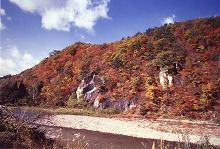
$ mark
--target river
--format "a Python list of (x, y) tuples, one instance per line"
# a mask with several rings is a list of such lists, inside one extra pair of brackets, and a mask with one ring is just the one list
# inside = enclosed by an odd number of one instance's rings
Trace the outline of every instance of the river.
[[(187, 147), (192, 148), (196, 148), (196, 145), (191, 143), (184, 143), (168, 141), (158, 140), (155, 139), (141, 138), (129, 136), (102, 132), (83, 129), (76, 129), (72, 127), (71, 128), (64, 125), (60, 126), (57, 126), (53, 124), (43, 123), (33, 123), (34, 125), (38, 125), (40, 129), (44, 130), (46, 135), (48, 138), (52, 138), (64, 143), (68, 144), (72, 147), (73, 146), (77, 146), (79, 145), (86, 146), (90, 149), (150, 149), (154, 148), (152, 146), (156, 148), (161, 148), (161, 146), (169, 148), (173, 148), (178, 147), (185, 148)], [(24, 119), (27, 119), (33, 117), (37, 115), (39, 119), (45, 119), (45, 117), (52, 116), (54, 116), (50, 114), (46, 113), (26, 112), (20, 110), (18, 110), (13, 112), (17, 115), (18, 115)], [(66, 126), (64, 127), (61, 126)]]

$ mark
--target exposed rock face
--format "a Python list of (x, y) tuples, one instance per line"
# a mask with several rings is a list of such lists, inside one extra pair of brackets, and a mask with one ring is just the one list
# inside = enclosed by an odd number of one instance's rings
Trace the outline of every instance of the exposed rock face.
[[(164, 90), (168, 88), (166, 87), (170, 87), (173, 86), (174, 78), (176, 79), (175, 81), (177, 80), (178, 83), (180, 79), (179, 77), (173, 77), (179, 75), (179, 72), (177, 72), (182, 70), (182, 67), (180, 63), (178, 62), (174, 62), (173, 65), (173, 67), (169, 69), (164, 69), (162, 66), (160, 69), (159, 76), (159, 80), (161, 85)], [(175, 76), (171, 76), (172, 73)]]
[(76, 94), (77, 94), (77, 98), (82, 98), (86, 101), (91, 105), (92, 105), (97, 108), (99, 106), (100, 96), (101, 90), (100, 90), (103, 85), (104, 87), (104, 82), (105, 84), (103, 77), (101, 77), (98, 75), (94, 73), (89, 73), (81, 82), (81, 83), (77, 89)]
[(162, 70), (161, 72), (160, 70), (159, 77), (160, 83), (163, 89), (167, 89), (165, 88), (169, 87), (173, 86), (173, 77), (172, 76), (168, 74), (167, 70)]
[(136, 108), (139, 103), (139, 99), (138, 98), (133, 98), (135, 99), (126, 100), (128, 99), (121, 100), (117, 100), (113, 105), (115, 106), (113, 107), (121, 111), (126, 111), (133, 108)]
[(81, 83), (77, 89), (76, 93), (77, 95), (77, 99), (79, 98), (83, 98), (87, 103), (91, 105), (95, 108), (99, 108), (98, 107), (102, 109), (108, 108), (112, 108), (117, 109), (121, 111), (125, 111), (132, 107), (136, 107), (136, 106), (138, 103), (138, 99), (132, 99), (134, 100), (127, 99), (123, 99), (111, 100), (112, 97), (107, 97), (106, 92), (105, 83), (104, 78), (94, 73), (89, 73), (81, 82)]

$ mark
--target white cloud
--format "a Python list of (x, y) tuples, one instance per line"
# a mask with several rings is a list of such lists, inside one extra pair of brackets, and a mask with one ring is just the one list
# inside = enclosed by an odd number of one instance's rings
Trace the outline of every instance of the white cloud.
[(0, 76), (3, 76), (9, 74), (15, 74), (19, 71), (17, 67), (16, 68), (16, 64), (13, 60), (5, 58), (0, 57)]
[(2, 16), (6, 15), (5, 10), (1, 8), (0, 9), (0, 16)]
[(2, 23), (1, 19), (3, 15), (4, 17), (6, 14), (4, 9), (0, 8), (0, 30), (2, 30), (6, 29), (6, 26)]
[(8, 46), (8, 47), (7, 51), (9, 56), (15, 58), (20, 58), (21, 55), (17, 47), (15, 46)]
[(85, 36), (81, 34), (78, 34), (81, 39), (84, 40), (85, 38)]
[(44, 28), (48, 30), (54, 29), (64, 31), (69, 31), (71, 27), (76, 26), (74, 27), (83, 28), (89, 31), (89, 32), (93, 32), (93, 28), (97, 21), (101, 18), (109, 19), (109, 17), (107, 13), (108, 9), (107, 5), (110, 0), (56, 0), (10, 0), (10, 2), (14, 3), (19, 6), (22, 10), (32, 13), (36, 13), (40, 15), (42, 18), (41, 22), (42, 24), (42, 28)]
[(6, 27), (1, 21), (0, 19), (0, 30), (2, 30), (6, 29)]
[(53, 2), (57, 3), (60, 0), (8, 0), (12, 3), (14, 3), (19, 6), (22, 10), (32, 13), (37, 13), (45, 11), (43, 10), (50, 7), (53, 6)]
[(173, 20), (177, 17), (173, 14), (172, 15), (166, 18), (164, 18), (164, 21), (163, 19), (162, 24), (167, 24), (174, 23), (175, 20)]
[(30, 68), (35, 65), (39, 63), (40, 62), (31, 55), (32, 54), (26, 53), (23, 55), (22, 56), (19, 62), (19, 63), (21, 67), (22, 68), (26, 68), (24, 69)]
[(22, 71), (32, 67), (40, 62), (38, 60), (31, 55), (32, 54), (26, 53), (21, 53), (17, 47), (15, 46), (9, 46), (3, 51), (2, 47), (0, 50), (1, 50), (0, 61), (0, 76), (5, 76), (3, 75), (11, 74), (13, 75), (21, 72)]

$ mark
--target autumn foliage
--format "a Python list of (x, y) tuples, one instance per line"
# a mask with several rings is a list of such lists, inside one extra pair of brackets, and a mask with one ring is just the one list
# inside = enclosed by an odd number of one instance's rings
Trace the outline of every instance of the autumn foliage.
[[(98, 45), (78, 42), (60, 51), (55, 51), (51, 52), (49, 57), (46, 58), (37, 65), (15, 76), (5, 77), (0, 80), (1, 93), (0, 104), (12, 104), (29, 105), (49, 107), (65, 106), (70, 97), (76, 90), (82, 79), (90, 72), (94, 72), (104, 77), (106, 84), (105, 88), (107, 89), (103, 97), (108, 98), (112, 101), (126, 99), (130, 100), (134, 99), (138, 99), (137, 112), (148, 117), (154, 116), (173, 117), (180, 116), (194, 118), (216, 119), (220, 112), (220, 51), (220, 17), (212, 17), (210, 18), (202, 18), (171, 24), (165, 24), (164, 26), (147, 29), (145, 33), (137, 33), (136, 35), (111, 43), (106, 43)], [(158, 78), (159, 66), (164, 65), (167, 69), (171, 68), (174, 61), (178, 61), (181, 64), (183, 69), (178, 71), (178, 74), (173, 74), (174, 81), (174, 85), (166, 90), (162, 90)]]

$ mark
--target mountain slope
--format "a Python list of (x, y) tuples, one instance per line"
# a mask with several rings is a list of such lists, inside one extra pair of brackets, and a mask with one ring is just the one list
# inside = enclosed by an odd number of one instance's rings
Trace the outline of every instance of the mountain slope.
[[(76, 98), (75, 92), (81, 81), (88, 73), (94, 72), (105, 79), (105, 91), (102, 96), (102, 100), (107, 99), (111, 102), (127, 100), (137, 101), (137, 106), (130, 112), (150, 116), (162, 116), (167, 117), (184, 116), (192, 118), (218, 119), (220, 111), (219, 103), (220, 87), (220, 17), (213, 17), (211, 18), (203, 18), (167, 25), (146, 30), (146, 33), (138, 33), (132, 37), (124, 38), (119, 41), (97, 45), (79, 42), (65, 48), (61, 51), (53, 51), (48, 58), (46, 58), (37, 65), (17, 75), (3, 77), (0, 81), (1, 92), (0, 100), (1, 104), (39, 105), (42, 106), (63, 106), (67, 104), (69, 100)], [(173, 78), (173, 86), (163, 89), (160, 84), (158, 76), (161, 66), (166, 69)], [(174, 62), (178, 62), (182, 68), (175, 73), (172, 69)]]

